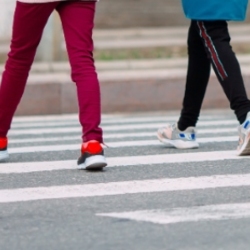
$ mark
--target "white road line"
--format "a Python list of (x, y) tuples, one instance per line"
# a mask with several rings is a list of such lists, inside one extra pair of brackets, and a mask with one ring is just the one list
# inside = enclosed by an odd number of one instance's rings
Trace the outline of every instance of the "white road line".
[[(113, 142), (108, 143), (110, 142), (105, 143), (110, 147), (112, 148), (127, 147), (148, 146), (162, 145), (166, 147), (169, 147), (166, 145), (162, 144), (157, 140), (140, 140), (138, 141), (129, 141)], [(222, 137), (214, 137), (200, 138), (196, 140), (200, 143), (204, 143), (223, 142), (238, 142), (236, 141), (240, 138), (237, 136), (226, 136)], [(172, 147), (171, 145), (168, 146)]]
[[(76, 126), (80, 126), (78, 119), (74, 119), (76, 120), (60, 120), (46, 121), (48, 120), (43, 121), (39, 121), (19, 122), (13, 122), (12, 127), (14, 129), (21, 128), (38, 127), (55, 126), (70, 126), (68, 125)], [(155, 117), (147, 118), (149, 117), (133, 118), (134, 117), (128, 118), (122, 118), (118, 117), (115, 119), (106, 119), (102, 121), (102, 126), (103, 126), (108, 123), (109, 124), (115, 124), (134, 123), (143, 123), (150, 122), (165, 123), (168, 121), (162, 117)], [(174, 121), (178, 118), (176, 117), (170, 117), (173, 118), (169, 121)]]
[[(53, 145), (36, 146), (20, 147), (9, 148), (9, 153), (13, 154), (16, 153), (22, 154), (24, 153), (28, 153), (49, 152), (63, 151), (72, 150), (80, 150), (80, 143), (75, 144)], [(162, 144), (157, 140), (141, 140), (137, 141), (129, 141), (111, 142), (107, 142), (108, 147), (113, 148), (130, 147), (147, 146), (151, 146), (162, 145), (166, 147), (168, 147)], [(223, 142), (237, 142), (238, 138), (239, 137), (233, 136), (229, 136), (231, 137), (214, 137), (202, 138), (198, 139), (199, 144), (200, 143), (204, 143)]]
[(48, 137), (50, 138), (44, 137), (33, 138), (25, 139), (27, 138), (17, 139), (9, 139), (9, 140), (8, 144), (11, 145), (16, 143), (20, 144), (29, 143), (48, 142), (53, 142), (70, 141), (74, 141), (80, 143), (82, 141), (80, 136), (77, 136), (73, 135), (75, 136), (70, 136), (52, 137)]
[(54, 134), (71, 133), (81, 133), (81, 129), (80, 127), (76, 127), (68, 128), (69, 127), (63, 128), (59, 127), (57, 128), (50, 128), (26, 129), (11, 129), (9, 133), (7, 133), (11, 136), (20, 135), (33, 135), (50, 134)]
[(176, 208), (160, 210), (146, 210), (126, 212), (110, 213), (105, 213), (97, 214), (97, 216), (102, 216), (109, 217), (126, 219), (138, 221), (149, 222), (159, 224), (171, 224), (187, 222), (212, 221), (235, 219), (248, 218), (250, 217), (250, 203), (240, 203), (236, 204), (229, 204), (213, 205), (194, 207), (190, 207)]
[[(20, 128), (39, 127), (43, 128), (47, 126), (70, 126), (68, 125), (76, 126), (80, 126), (78, 119), (72, 120), (68, 119), (70, 120), (55, 120), (49, 121), (51, 120), (36, 121), (20, 122), (13, 122), (12, 127), (14, 129)], [(137, 118), (133, 117), (126, 117), (122, 118), (118, 117), (115, 120), (115, 118), (111, 120), (107, 119), (103, 120), (102, 125), (103, 126), (108, 123), (109, 124), (114, 124), (135, 123), (144, 123), (148, 122), (161, 123), (166, 124), (167, 122), (171, 122), (175, 121), (179, 118), (177, 117), (168, 117), (168, 119), (161, 117), (141, 117)], [(198, 125), (202, 124), (219, 125), (225, 124), (225, 120), (218, 119), (214, 120), (216, 118), (212, 117), (211, 116), (209, 120), (207, 116), (203, 120), (199, 121)], [(232, 119), (227, 119), (227, 121), (229, 125), (233, 124), (237, 124), (236, 120)], [(211, 119), (213, 120), (211, 122), (210, 119)]]
[[(80, 125), (77, 119), (75, 120), (70, 121), (72, 120), (65, 121), (67, 120), (60, 121), (62, 120), (56, 121), (47, 121), (31, 122), (33, 121), (26, 123), (13, 123), (12, 125), (12, 129), (25, 128), (35, 127), (36, 128), (44, 128), (50, 126), (50, 127), (55, 126), (55, 127), (64, 126), (70, 126), (70, 125), (75, 127), (77, 126), (79, 127)], [(112, 124), (116, 124), (133, 123), (138, 123), (151, 122), (152, 124), (152, 118), (143, 118), (139, 119), (137, 118), (125, 119), (121, 119), (117, 118), (117, 120), (107, 120), (102, 123), (102, 126), (105, 126), (106, 123)], [(158, 118), (153, 120), (153, 121), (159, 123), (159, 122), (162, 123), (167, 122), (162, 118)]]
[[(236, 155), (236, 151), (215, 151), (211, 152), (201, 152), (187, 153), (169, 154), (147, 155), (136, 156), (118, 157), (113, 157), (107, 158), (108, 167), (119, 167), (134, 166), (153, 165), (160, 164), (164, 166), (168, 164), (175, 163), (182, 163), (207, 162), (229, 160), (235, 160), (250, 159), (249, 156), (240, 157)], [(5, 163), (0, 165), (0, 174), (17, 174), (26, 173), (47, 171), (62, 170), (72, 170), (76, 168), (76, 159), (74, 160), (58, 161), (36, 162)]]
[(16, 189), (0, 190), (0, 203), (5, 203), (37, 200), (52, 199), (59, 199), (81, 197), (85, 197), (108, 196), (113, 195), (136, 194), (141, 193), (164, 192), (187, 190), (207, 189), (211, 188), (234, 187), (250, 186), (250, 174), (246, 174), (244, 175), (218, 175), (206, 177), (195, 177), (171, 179), (157, 179), (119, 182), (101, 183), (96, 184), (76, 185), (58, 186), (44, 187), (28, 188)]
[[(56, 134), (61, 133), (59, 134), (66, 133), (81, 133), (81, 127), (76, 126), (78, 127), (71, 127), (62, 128), (60, 127), (48, 128), (26, 129), (11, 129), (9, 133), (11, 136), (16, 135), (29, 135), (33, 134), (37, 135), (42, 134)], [(102, 129), (107, 132), (108, 131), (123, 131), (121, 130), (127, 131), (129, 130), (154, 129), (157, 131), (160, 127), (164, 127), (166, 123), (154, 123), (152, 124), (133, 124), (127, 125), (129, 124), (123, 125), (112, 125), (102, 126)], [(233, 121), (227, 121), (229, 122), (224, 121), (222, 125), (235, 125), (237, 124)], [(211, 122), (204, 122), (199, 125), (206, 126), (216, 125), (214, 121), (214, 124), (211, 124)], [(233, 131), (237, 131), (236, 126)]]
[[(155, 112), (151, 113), (139, 113), (138, 116), (140, 117), (135, 117), (131, 116), (131, 113), (111, 114), (102, 114), (102, 121), (110, 121), (114, 120), (114, 121), (122, 119), (128, 120), (135, 120), (139, 121), (144, 119), (152, 121), (152, 119), (157, 118), (155, 119), (160, 119), (164, 117), (167, 120), (177, 120), (179, 117), (179, 115), (165, 113), (155, 114)], [(25, 116), (15, 116), (13, 120), (13, 123), (31, 122), (42, 122), (61, 121), (78, 120), (78, 114), (63, 114), (61, 115), (57, 115)], [(215, 115), (207, 114), (202, 114), (200, 117), (201, 120), (208, 119), (220, 119), (222, 116), (219, 114), (213, 114)], [(227, 117), (232, 117), (229, 115), (227, 115)]]
[(32, 127), (37, 129), (41, 128), (52, 127), (69, 126), (75, 126), (73, 127), (79, 126), (79, 124), (78, 120), (74, 121), (58, 121), (50, 122), (45, 121), (39, 122), (19, 123), (13, 123), (12, 125), (12, 129), (28, 128), (32, 128)]
[[(75, 141), (80, 143), (81, 141), (80, 135), (78, 136), (73, 135), (71, 136), (50, 137), (28, 138), (29, 139), (24, 138), (18, 139), (14, 139), (10, 138), (9, 140), (9, 144), (20, 143), (25, 143), (46, 142), (67, 141), (71, 141), (75, 140)], [(127, 133), (106, 133), (104, 130), (104, 139), (125, 138), (133, 137), (137, 138), (144, 137), (156, 137), (156, 132), (147, 132)], [(236, 133), (236, 129), (234, 128), (225, 128), (221, 129), (200, 129), (198, 132), (198, 136), (201, 134), (220, 134), (227, 133), (225, 134), (232, 133), (232, 132)], [(200, 141), (204, 138), (199, 138)]]

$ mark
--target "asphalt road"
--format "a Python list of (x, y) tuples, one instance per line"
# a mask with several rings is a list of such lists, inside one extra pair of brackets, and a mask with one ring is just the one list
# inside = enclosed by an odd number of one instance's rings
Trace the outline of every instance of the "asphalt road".
[(168, 122), (175, 122), (179, 113), (175, 112), (104, 115), (103, 122), (106, 144), (110, 147), (105, 149), (109, 165), (104, 172), (89, 172), (76, 170), (76, 160), (79, 154), (80, 140), (80, 130), (76, 115), (25, 118), (19, 117), (15, 119), (10, 134), (9, 150), (11, 154), (10, 162), (0, 165), (0, 250), (76, 250), (80, 249), (93, 250), (210, 250), (244, 250), (249, 249), (250, 241), (249, 235), (250, 227), (250, 197), (249, 192), (250, 180), (249, 157), (236, 157), (235, 152), (237, 144), (237, 123), (232, 113), (225, 111), (207, 111), (202, 113), (198, 126), (199, 149), (191, 150), (179, 150), (165, 147), (158, 142), (155, 135), (157, 128)]

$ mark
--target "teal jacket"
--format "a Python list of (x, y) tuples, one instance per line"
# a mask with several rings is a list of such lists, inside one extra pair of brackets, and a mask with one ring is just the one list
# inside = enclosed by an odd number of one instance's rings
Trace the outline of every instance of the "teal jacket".
[(184, 12), (187, 18), (194, 20), (226, 20), (241, 21), (245, 20), (248, 3), (248, 0), (182, 0), (182, 4), (183, 6)]

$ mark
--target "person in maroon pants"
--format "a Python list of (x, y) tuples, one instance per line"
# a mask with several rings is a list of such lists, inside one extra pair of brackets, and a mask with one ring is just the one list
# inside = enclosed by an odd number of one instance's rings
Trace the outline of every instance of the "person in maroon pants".
[(13, 30), (10, 49), (2, 77), (0, 89), (0, 161), (5, 161), (9, 157), (7, 149), (8, 145), (8, 140), (7, 136), (15, 112), (23, 94), (31, 66), (32, 66), (38, 45), (41, 39), (44, 28), (52, 12), (56, 10), (60, 17), (64, 34), (71, 70), (72, 81), (76, 84), (79, 109), (79, 118), (82, 129), (82, 138), (81, 155), (78, 160), (78, 167), (81, 169), (101, 169), (107, 165), (102, 146), (103, 140), (103, 134), (100, 126), (101, 118), (100, 90), (98, 78), (94, 64), (92, 30), (93, 32), (96, 1), (72, 1), (38, 0), (19, 0), (16, 4), (13, 23)]

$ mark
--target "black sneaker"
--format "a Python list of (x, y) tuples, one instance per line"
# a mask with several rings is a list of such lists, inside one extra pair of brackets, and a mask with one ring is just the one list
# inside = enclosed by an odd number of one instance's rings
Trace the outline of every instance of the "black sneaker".
[(2, 162), (6, 161), (9, 157), (8, 151), (7, 149), (8, 141), (7, 137), (5, 138), (0, 138), (0, 162)]
[(94, 170), (101, 170), (105, 167), (107, 166), (107, 162), (104, 156), (103, 148), (102, 148), (101, 144), (97, 141), (92, 140), (92, 141), (87, 142), (82, 144), (81, 152), (81, 156), (79, 158), (77, 163), (79, 169)]

